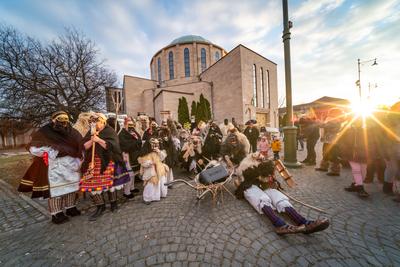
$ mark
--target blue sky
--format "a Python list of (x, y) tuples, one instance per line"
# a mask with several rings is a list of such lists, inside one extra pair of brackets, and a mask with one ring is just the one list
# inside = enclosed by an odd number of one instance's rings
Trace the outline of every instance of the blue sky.
[[(192, 1), (176, 0), (167, 1), (145, 0), (130, 1), (116, 0), (1, 0), (0, 5), (0, 22), (11, 25), (23, 32), (46, 42), (63, 32), (64, 27), (74, 27), (95, 41), (107, 65), (116, 72), (121, 82), (123, 74), (146, 77), (150, 76), (149, 62), (153, 54), (176, 38), (188, 34), (199, 35), (229, 50), (242, 43), (278, 64), (278, 81), (279, 97), (283, 99), (285, 91), (284, 78), (282, 31), (282, 8), (280, 0), (196, 0)], [(368, 84), (372, 84), (371, 95), (374, 101), (384, 103), (394, 103), (400, 96), (400, 0), (289, 0), (289, 16), (293, 23), (291, 46), (293, 98), (295, 104), (311, 101), (325, 95), (352, 99), (357, 97), (357, 58), (364, 60), (378, 58), (378, 66), (362, 65), (361, 79), (365, 94), (368, 94)]]

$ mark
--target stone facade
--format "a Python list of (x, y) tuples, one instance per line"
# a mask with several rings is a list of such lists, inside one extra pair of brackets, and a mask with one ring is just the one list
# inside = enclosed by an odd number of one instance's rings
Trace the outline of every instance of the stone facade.
[[(177, 119), (178, 98), (185, 96), (190, 108), (192, 100), (198, 101), (201, 93), (210, 101), (212, 112), (215, 120), (221, 122), (226, 118), (234, 118), (238, 123), (243, 124), (250, 119), (257, 119), (261, 126), (278, 127), (277, 68), (276, 64), (246, 47), (240, 44), (228, 53), (222, 48), (198, 36), (185, 36), (175, 40), (169, 45), (157, 52), (150, 61), (151, 79), (129, 76), (125, 75), (123, 87), (125, 99), (125, 109), (128, 115), (135, 116), (139, 113), (145, 113), (159, 121), (167, 117)], [(190, 75), (186, 78), (184, 52), (185, 48), (189, 48)], [(257, 94), (254, 94), (254, 81), (256, 82)], [(171, 67), (173, 71), (173, 78), (169, 74)], [(222, 57), (216, 57), (216, 53)]]

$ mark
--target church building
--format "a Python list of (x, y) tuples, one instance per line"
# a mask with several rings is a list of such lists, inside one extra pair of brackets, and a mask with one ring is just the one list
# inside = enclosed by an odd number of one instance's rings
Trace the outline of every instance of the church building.
[(128, 115), (133, 116), (144, 114), (156, 118), (157, 122), (169, 117), (175, 120), (178, 118), (177, 114), (179, 98), (185, 97), (190, 107), (193, 100), (198, 101), (201, 93), (210, 102), (214, 121), (220, 123), (226, 118), (230, 120), (234, 118), (240, 125), (251, 119), (256, 119), (260, 126), (278, 127), (277, 64), (241, 44), (228, 52), (222, 47), (207, 40), (200, 36), (188, 35), (176, 39), (155, 53), (150, 62), (151, 78), (147, 78), (125, 75), (123, 79), (123, 89), (108, 88), (107, 97), (107, 105), (108, 111), (112, 112), (111, 97), (121, 93), (123, 101), (121, 109)]

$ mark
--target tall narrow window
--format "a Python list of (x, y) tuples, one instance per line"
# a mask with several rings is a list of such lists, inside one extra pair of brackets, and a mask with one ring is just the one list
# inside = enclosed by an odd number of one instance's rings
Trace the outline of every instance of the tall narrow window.
[(264, 73), (263, 68), (260, 68), (260, 105), (261, 103), (260, 107), (263, 108), (265, 107), (264, 92)]
[(184, 50), (184, 61), (185, 73), (185, 77), (190, 77), (190, 63), (189, 50), (190, 49), (186, 48)]
[(169, 76), (170, 80), (174, 79), (174, 66), (173, 53), (174, 52), (170, 51), (168, 56), (169, 66)]
[(206, 50), (205, 48), (201, 48), (201, 71), (204, 71), (206, 68)]
[(257, 107), (257, 85), (256, 70), (256, 66), (257, 65), (253, 64), (253, 72), (252, 70), (253, 76), (253, 96), (252, 103), (254, 107)]
[(158, 81), (161, 82), (161, 60), (159, 57), (157, 61), (158, 69)]
[(215, 61), (218, 61), (220, 59), (220, 55), (219, 51), (216, 51), (215, 54)]
[(270, 83), (269, 70), (266, 71), (265, 84), (266, 90), (265, 90), (266, 108), (270, 108)]

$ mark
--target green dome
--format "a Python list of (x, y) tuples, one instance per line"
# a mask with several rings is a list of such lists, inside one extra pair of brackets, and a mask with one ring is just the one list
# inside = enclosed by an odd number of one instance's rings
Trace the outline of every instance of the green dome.
[(188, 43), (197, 42), (210, 43), (211, 45), (211, 42), (200, 36), (194, 35), (187, 35), (183, 36), (173, 40), (170, 45), (179, 44)]

